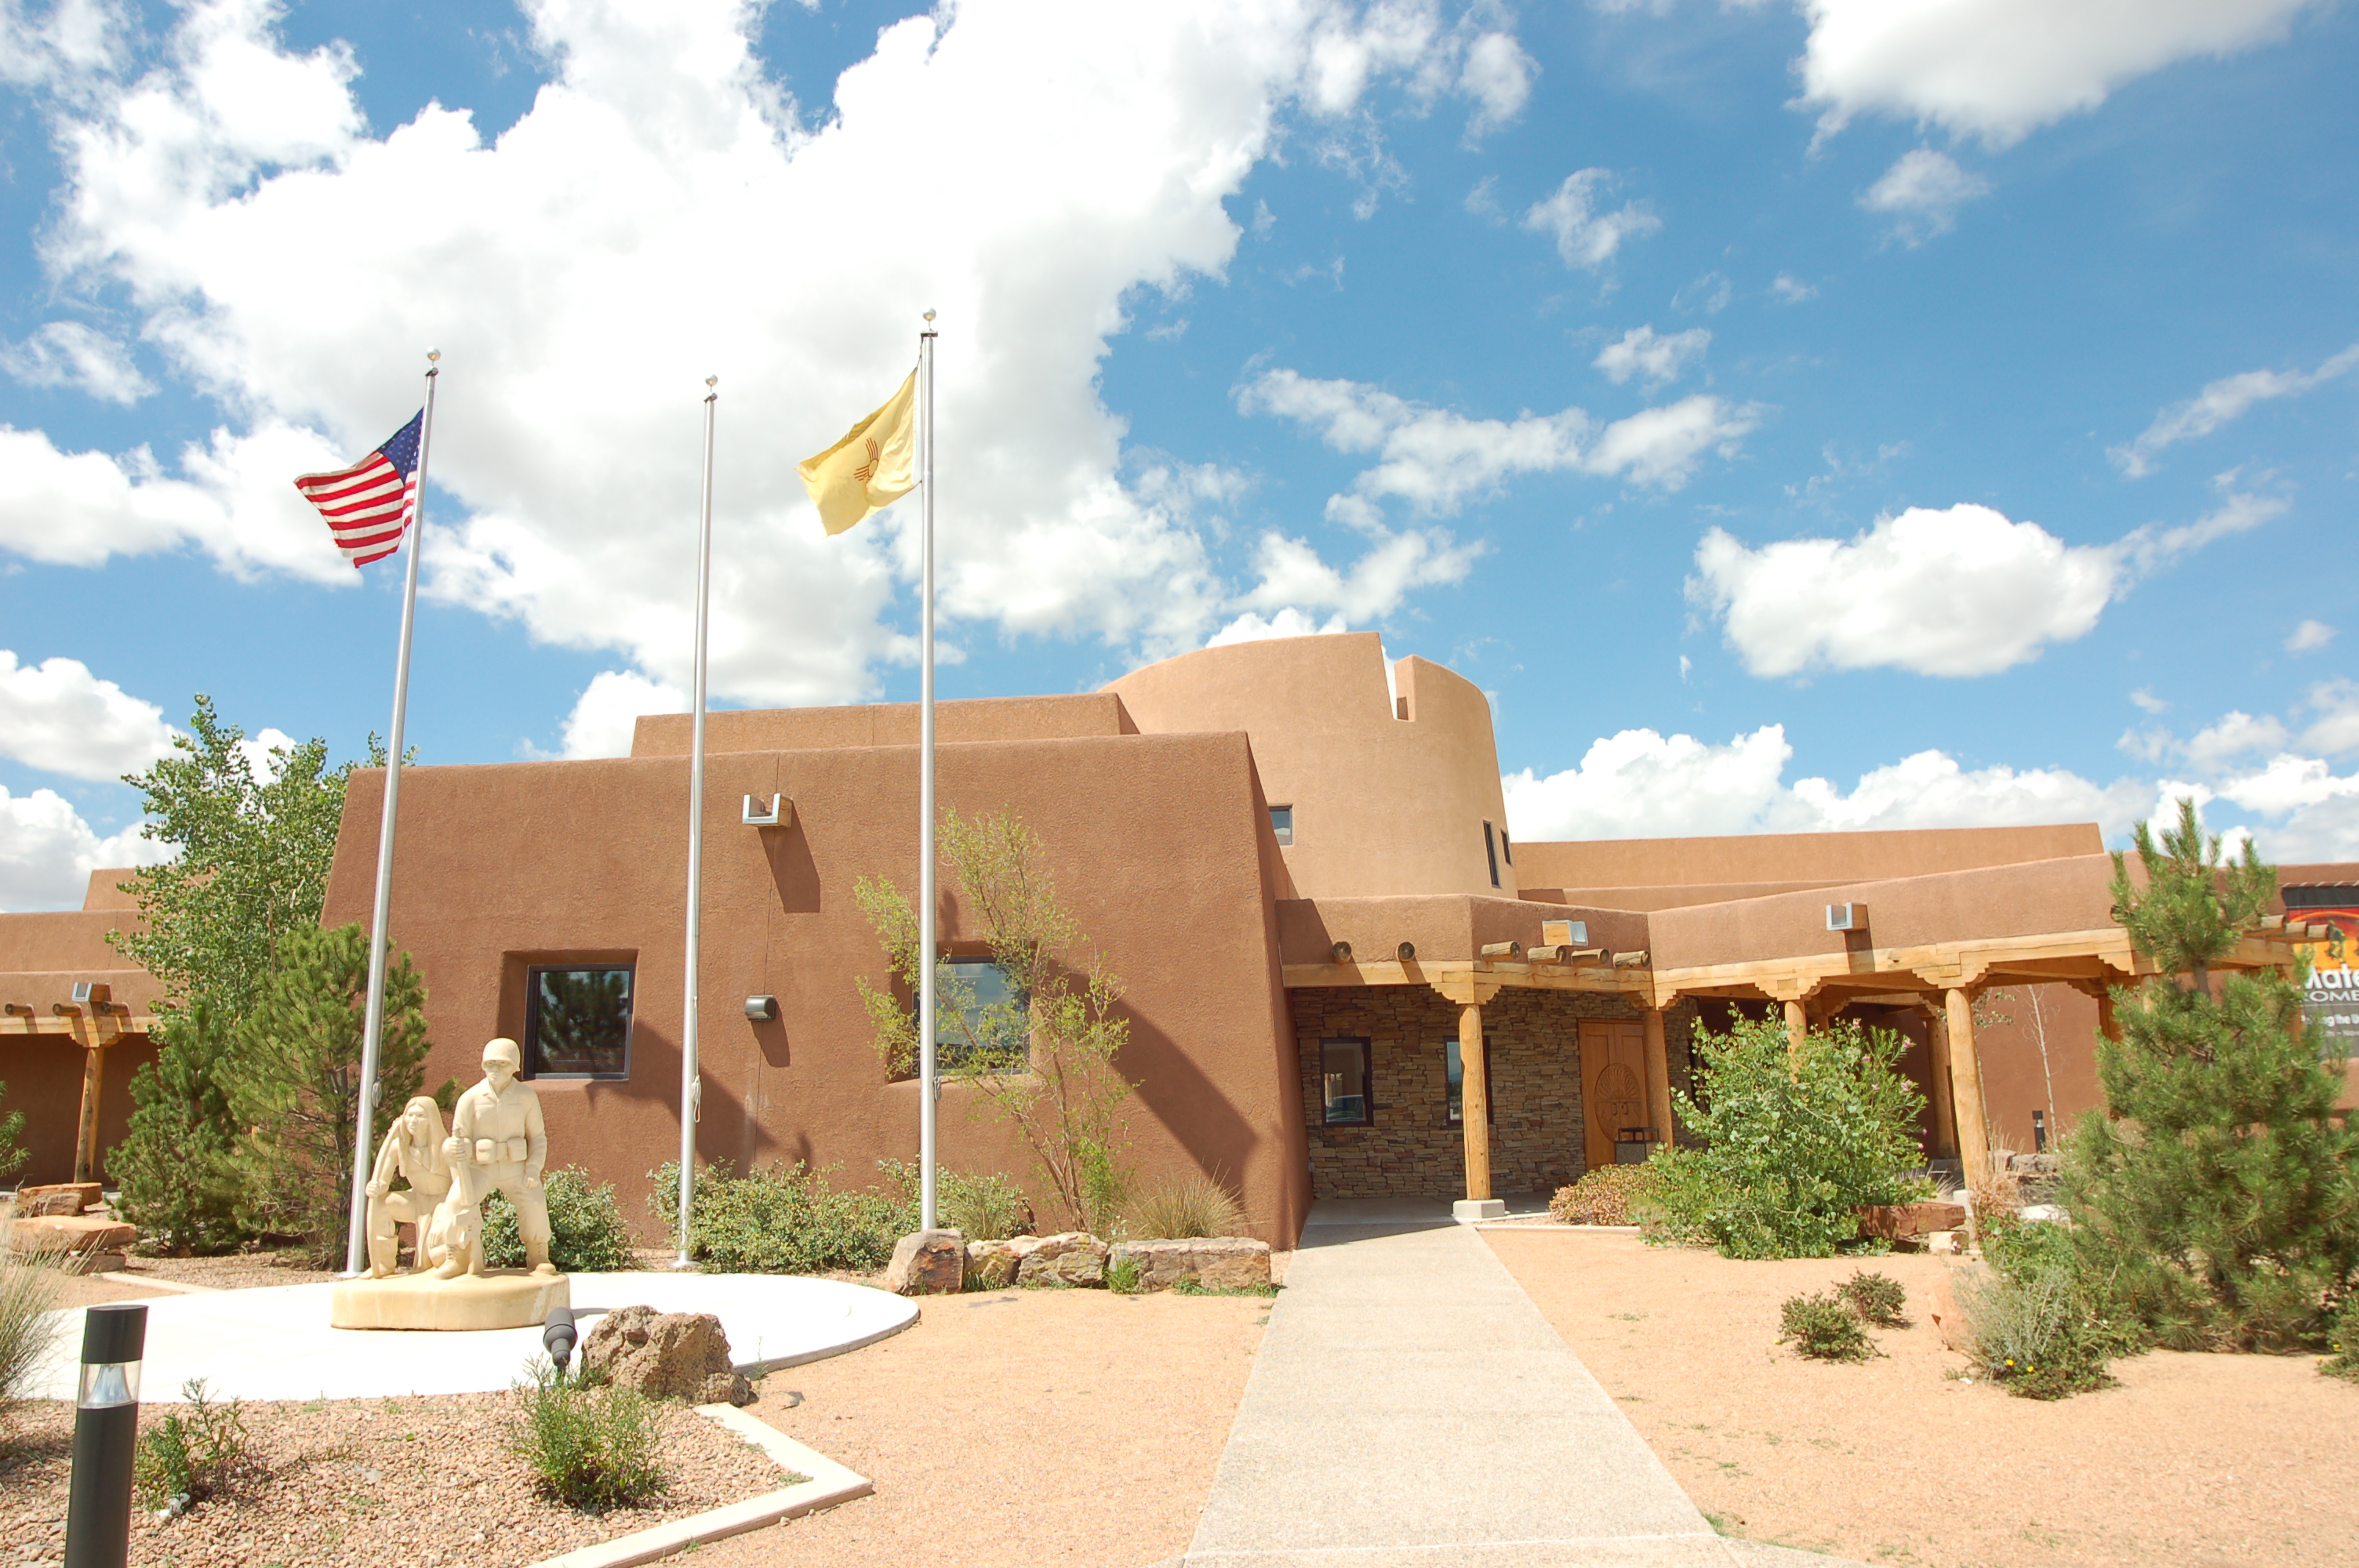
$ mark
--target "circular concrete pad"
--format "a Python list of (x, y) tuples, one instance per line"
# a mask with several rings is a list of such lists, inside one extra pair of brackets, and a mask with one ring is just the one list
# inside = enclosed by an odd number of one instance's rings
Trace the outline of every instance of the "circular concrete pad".
[[(540, 1327), (443, 1333), (333, 1329), (328, 1324), (332, 1282), (194, 1293), (149, 1300), (142, 1397), (149, 1404), (179, 1401), (184, 1381), (202, 1377), (212, 1396), (256, 1400), (293, 1400), (496, 1391), (520, 1380), (530, 1359), (542, 1353)], [(917, 1320), (916, 1303), (867, 1287), (801, 1276), (650, 1272), (571, 1275), (573, 1313), (584, 1338), (603, 1311), (640, 1303), (662, 1312), (708, 1312), (720, 1317), (737, 1368), (749, 1375), (839, 1355), (896, 1334)], [(63, 1330), (25, 1391), (32, 1398), (75, 1398), (82, 1313), (59, 1313)]]

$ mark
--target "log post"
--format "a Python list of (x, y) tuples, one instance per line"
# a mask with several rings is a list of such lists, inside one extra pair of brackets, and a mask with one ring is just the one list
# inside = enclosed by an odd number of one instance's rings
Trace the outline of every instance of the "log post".
[(1664, 1013), (1660, 1008), (1649, 1007), (1643, 1011), (1644, 1051), (1649, 1119), (1654, 1123), (1659, 1142), (1667, 1145), (1675, 1141), (1668, 1069), (1668, 1056)]
[(1493, 1197), (1490, 1162), (1487, 1066), (1484, 1055), (1482, 1007), (1479, 1002), (1461, 1003), (1459, 1031), (1462, 1085), (1461, 1111), (1466, 1197), (1469, 1201), (1489, 1200)]
[(1784, 1017), (1789, 1041), (1789, 1054), (1798, 1061), (1805, 1044), (1809, 1026), (1807, 1010), (1802, 1000), (1798, 999), (1783, 1001)]
[(1944, 1011), (1920, 1001), (1920, 1011), (1926, 1021), (1930, 1063), (1928, 1086), (1932, 1120), (1933, 1158), (1955, 1158), (1959, 1156), (1956, 1114), (1951, 1077), (1951, 1053)]
[(105, 1045), (97, 1044), (85, 1046), (85, 1060), (72, 1179), (79, 1184), (95, 1180), (94, 1175)]
[(1987, 1176), (1989, 1166), (1986, 1119), (1984, 1108), (1971, 997), (1964, 988), (1950, 988), (1945, 996), (1950, 1076), (1959, 1155), (1969, 1189)]

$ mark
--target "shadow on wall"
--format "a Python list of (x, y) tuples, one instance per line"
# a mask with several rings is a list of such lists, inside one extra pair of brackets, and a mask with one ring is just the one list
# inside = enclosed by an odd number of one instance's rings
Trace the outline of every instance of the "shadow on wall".
[[(1248, 1121), (1177, 1044), (1147, 1019), (1124, 1009), (1131, 1032), (1118, 1064), (1125, 1076), (1136, 1085), (1136, 1093), (1183, 1152), (1208, 1174), (1234, 1192), (1259, 1138)], [(1238, 1194), (1252, 1217), (1254, 1194)]]

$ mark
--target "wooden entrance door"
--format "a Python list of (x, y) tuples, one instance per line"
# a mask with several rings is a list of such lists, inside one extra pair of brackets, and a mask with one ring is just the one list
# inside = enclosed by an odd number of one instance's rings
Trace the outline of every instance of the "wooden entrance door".
[(1579, 1025), (1587, 1168), (1594, 1169), (1615, 1162), (1615, 1141), (1622, 1130), (1647, 1125), (1643, 1025), (1636, 1022), (1584, 1021)]

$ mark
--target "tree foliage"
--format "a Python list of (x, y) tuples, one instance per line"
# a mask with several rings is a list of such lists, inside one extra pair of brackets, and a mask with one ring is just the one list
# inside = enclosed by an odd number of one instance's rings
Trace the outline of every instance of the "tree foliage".
[[(963, 818), (953, 809), (944, 813), (938, 838), (962, 902), (977, 918), (1000, 982), (987, 1000), (951, 965), (938, 968), (937, 1023), (942, 1076), (969, 1087), (976, 1112), (995, 1114), (1016, 1128), (1048, 1193), (1076, 1227), (1103, 1233), (1115, 1226), (1131, 1182), (1121, 1151), (1127, 1137), (1120, 1108), (1133, 1088), (1114, 1063), (1127, 1038), (1127, 1022), (1115, 1013), (1122, 985), (1094, 952), (1074, 968), (1087, 939), (1058, 897), (1038, 839), (1011, 811)], [(894, 976), (913, 992), (919, 979), (919, 922), (908, 900), (888, 880), (862, 878), (854, 894), (877, 932)], [(893, 990), (857, 980), (889, 1073), (910, 1072), (918, 1051), (918, 1020)]]
[(1653, 1238), (1710, 1244), (1733, 1258), (1823, 1257), (1859, 1238), (1862, 1206), (1906, 1202), (1925, 1195), (1924, 1184), (1907, 1173), (1922, 1161), (1913, 1127), (1924, 1098), (1897, 1068), (1905, 1045), (1897, 1035), (1843, 1020), (1810, 1033), (1797, 1052), (1781, 1021), (1739, 1017), (1725, 1034), (1699, 1032), (1694, 1048), (1704, 1093), (1695, 1098), (1675, 1091), (1679, 1118), (1704, 1139), (1703, 1148), (1666, 1150), (1650, 1160), (1644, 1198)]
[[(27, 1161), (29, 1153), (19, 1144), (26, 1120), (22, 1109), (0, 1115), (0, 1182), (10, 1180)], [(0, 1101), (5, 1098), (5, 1083), (0, 1081)]]
[(2344, 1078), (2340, 1057), (2321, 1058), (2321, 1040), (2305, 1024), (2302, 987), (2275, 970), (2213, 976), (2212, 969), (2273, 900), (2276, 878), (2248, 843), (2240, 860), (2223, 862), (2220, 838), (2204, 833), (2191, 800), (2181, 800), (2177, 823), (2156, 837), (2147, 823), (2136, 829), (2135, 849), (2143, 879), (2116, 853), (2113, 891), (2116, 917), (2160, 973), (2114, 993), (2118, 1040), (2099, 1040), (2096, 1060), (2107, 1111), (2086, 1115), (2068, 1142), (2062, 1176), (2079, 1247), (2111, 1282), (2117, 1307), (2168, 1345), (2276, 1349), (2315, 1342), (2330, 1312), (2359, 1285), (2359, 1137), (2332, 1109)]
[(228, 1085), (234, 1076), (232, 1033), (219, 1010), (201, 1000), (159, 1020), (157, 1057), (136, 1073), (129, 1088), (135, 1104), (126, 1138), (105, 1156), (108, 1173), (119, 1186), (119, 1211), (144, 1234), (177, 1253), (227, 1250), (250, 1235), (241, 1200), (245, 1177), (237, 1161), (237, 1125), (228, 1105)]

